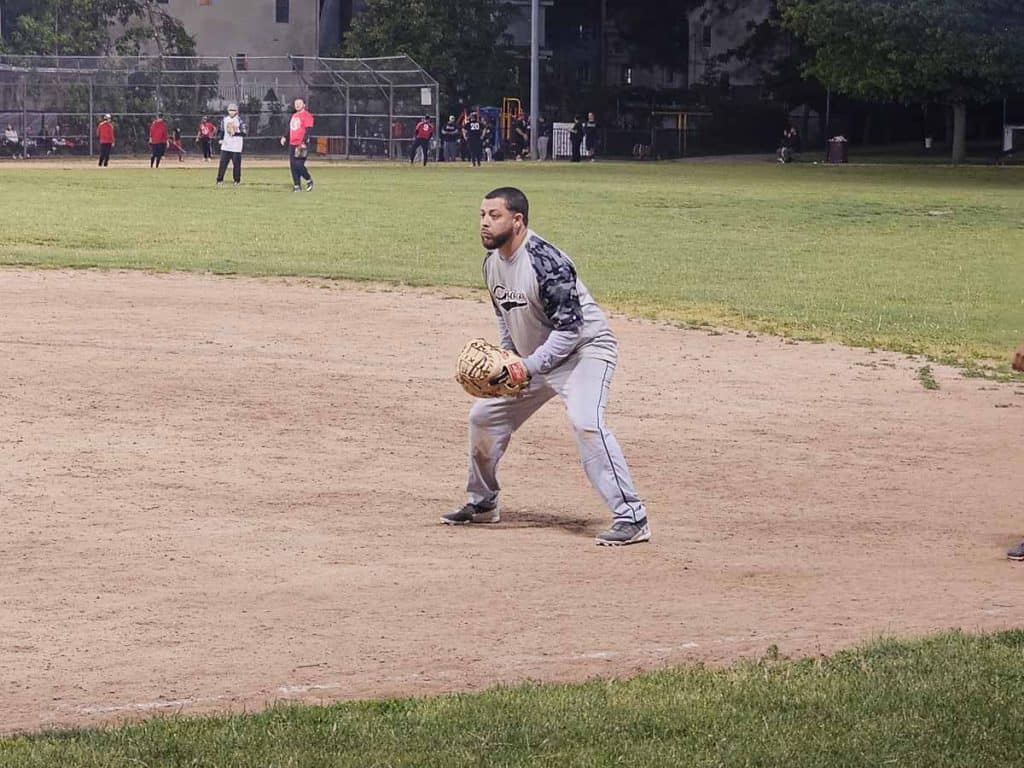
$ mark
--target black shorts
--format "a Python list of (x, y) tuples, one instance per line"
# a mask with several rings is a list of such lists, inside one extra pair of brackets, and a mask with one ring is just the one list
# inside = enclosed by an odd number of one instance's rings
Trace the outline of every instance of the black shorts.
[(152, 155), (155, 157), (163, 157), (166, 151), (167, 143), (156, 143), (151, 145), (152, 149)]

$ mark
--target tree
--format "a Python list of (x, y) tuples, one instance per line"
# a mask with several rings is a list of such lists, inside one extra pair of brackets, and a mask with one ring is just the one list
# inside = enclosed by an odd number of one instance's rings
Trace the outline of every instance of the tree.
[(139, 53), (151, 42), (160, 54), (195, 55), (195, 42), (179, 21), (170, 15), (154, 0), (8, 0), (4, 4), (4, 40), (0, 42), (0, 51), (28, 55), (105, 55), (113, 53)]
[(368, 0), (363, 11), (354, 18), (342, 49), (344, 55), (360, 57), (384, 56), (403, 53), (411, 57), (438, 80), (442, 97), (451, 104), (488, 103), (508, 94), (514, 71), (514, 60), (510, 44), (505, 33), (510, 8), (498, 0)]
[(989, 100), (1024, 84), (1024, 5), (1018, 0), (778, 0), (783, 24), (808, 43), (813, 51), (804, 71), (840, 93), (871, 100), (898, 98), (945, 101), (953, 106), (954, 117), (952, 161), (960, 164), (966, 155), (967, 103), (973, 100)]

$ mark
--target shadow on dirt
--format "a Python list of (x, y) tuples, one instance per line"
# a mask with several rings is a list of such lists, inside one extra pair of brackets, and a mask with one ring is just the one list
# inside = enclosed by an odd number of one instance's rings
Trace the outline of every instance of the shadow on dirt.
[(592, 536), (602, 530), (602, 521), (581, 517), (573, 517), (531, 510), (516, 510), (502, 509), (502, 522), (495, 527), (508, 528), (546, 528), (561, 529), (573, 535), (586, 536)]

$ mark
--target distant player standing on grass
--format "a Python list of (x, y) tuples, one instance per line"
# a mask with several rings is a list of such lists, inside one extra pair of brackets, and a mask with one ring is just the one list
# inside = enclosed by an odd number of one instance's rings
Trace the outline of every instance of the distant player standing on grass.
[(481, 163), (483, 151), (483, 132), (484, 128), (479, 116), (476, 112), (473, 112), (465, 123), (463, 128), (472, 167), (479, 167)]
[(233, 169), (233, 181), (234, 187), (240, 185), (241, 177), (241, 164), (243, 144), (243, 138), (245, 134), (244, 124), (238, 114), (237, 104), (231, 102), (227, 109), (227, 116), (222, 119), (222, 128), (221, 151), (216, 184), (222, 184), (228, 163), (231, 162)]
[(310, 130), (314, 124), (314, 118), (307, 109), (303, 99), (299, 98), (294, 101), (294, 113), (289, 121), (288, 134), (280, 139), (282, 146), (288, 145), (289, 149), (290, 168), (293, 182), (293, 192), (300, 191), (300, 179), (305, 179), (305, 191), (312, 192), (314, 184), (306, 165)]
[[(1024, 342), (1022, 342), (1016, 350), (1012, 362), (1012, 366), (1014, 370), (1024, 372)], [(1024, 561), (1024, 542), (1022, 542), (1008, 552), (1007, 557), (1012, 560), (1019, 561)]]
[(167, 148), (168, 136), (168, 128), (163, 116), (163, 112), (158, 112), (157, 117), (152, 121), (149, 132), (149, 141), (151, 148), (150, 168), (158, 168)]
[(586, 476), (613, 513), (613, 525), (595, 538), (598, 545), (617, 546), (649, 541), (650, 533), (645, 506), (637, 494), (619, 444), (603, 420), (617, 358), (617, 343), (604, 314), (578, 277), (570, 257), (528, 228), (529, 205), (526, 196), (518, 189), (506, 187), (491, 191), (483, 200), (480, 212), (480, 238), (487, 252), (482, 267), (496, 317), (501, 346), (522, 356), (531, 381), (519, 396), (477, 400), (470, 409), (469, 501), (461, 509), (442, 515), (443, 524), (499, 523), (497, 467), (515, 430), (556, 394), (565, 402)]
[(115, 144), (115, 131), (110, 114), (104, 114), (103, 118), (97, 127), (97, 135), (100, 146), (99, 167), (108, 167), (111, 151)]
[(197, 129), (196, 142), (200, 144), (203, 154), (204, 161), (209, 161), (212, 156), (211, 147), (212, 141), (216, 134), (216, 126), (209, 120), (208, 116), (203, 116)]
[(429, 115), (425, 115), (416, 125), (414, 131), (414, 141), (410, 153), (410, 164), (415, 164), (416, 153), (418, 149), (422, 149), (423, 166), (427, 166), (430, 145), (430, 141), (434, 134), (434, 128), (430, 121)]

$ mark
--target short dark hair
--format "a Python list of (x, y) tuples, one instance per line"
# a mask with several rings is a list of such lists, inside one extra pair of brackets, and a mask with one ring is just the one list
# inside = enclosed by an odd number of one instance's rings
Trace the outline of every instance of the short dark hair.
[(528, 225), (529, 211), (529, 203), (524, 193), (517, 188), (511, 187), (502, 187), (489, 192), (484, 199), (501, 199), (505, 202), (507, 209), (514, 214), (518, 213), (522, 214), (524, 224)]

